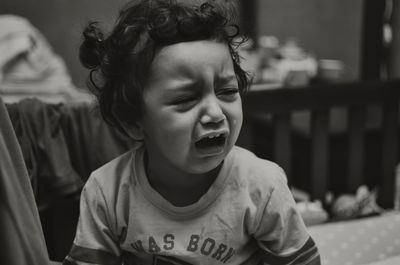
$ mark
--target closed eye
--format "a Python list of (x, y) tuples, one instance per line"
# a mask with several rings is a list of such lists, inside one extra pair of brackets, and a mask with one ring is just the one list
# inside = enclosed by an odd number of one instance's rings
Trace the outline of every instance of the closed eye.
[(196, 98), (194, 97), (181, 97), (183, 98), (178, 98), (171, 102), (173, 103), (170, 104), (174, 105), (185, 104), (185, 103), (190, 102), (196, 100)]
[(173, 101), (169, 104), (175, 107), (179, 110), (182, 111), (189, 109), (196, 104), (196, 103), (198, 99), (196, 96), (186, 96), (184, 97), (180, 97), (173, 100)]
[(219, 98), (230, 100), (236, 99), (237, 94), (239, 93), (239, 89), (237, 88), (225, 88), (217, 91), (216, 94)]
[(233, 89), (224, 89), (219, 93), (217, 94), (235, 94), (239, 92), (240, 91), (236, 88), (231, 88)]

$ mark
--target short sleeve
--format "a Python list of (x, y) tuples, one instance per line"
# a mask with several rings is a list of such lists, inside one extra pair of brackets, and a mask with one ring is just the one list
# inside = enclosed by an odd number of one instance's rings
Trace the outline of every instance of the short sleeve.
[(274, 187), (265, 204), (264, 208), (260, 210), (259, 222), (254, 234), (254, 236), (260, 248), (263, 259), (266, 264), (310, 264), (320, 264), (320, 259), (317, 247), (308, 232), (299, 212), (297, 211), (294, 199), (288, 187), (284, 172), (281, 170), (279, 175), (274, 180)]
[(108, 212), (102, 191), (96, 181), (89, 178), (89, 179), (82, 191), (80, 205), (80, 214), (75, 238), (71, 249), (68, 255), (63, 262), (64, 265), (81, 264), (120, 264), (120, 250), (118, 246), (118, 240), (112, 230), (110, 225), (111, 221)]

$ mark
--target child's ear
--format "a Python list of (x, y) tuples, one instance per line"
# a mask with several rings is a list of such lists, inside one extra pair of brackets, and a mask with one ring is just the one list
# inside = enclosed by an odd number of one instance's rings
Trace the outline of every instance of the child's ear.
[(124, 124), (122, 125), (125, 132), (128, 136), (136, 140), (140, 140), (139, 141), (144, 139), (144, 133), (141, 125), (140, 122), (136, 122), (133, 124), (122, 123)]

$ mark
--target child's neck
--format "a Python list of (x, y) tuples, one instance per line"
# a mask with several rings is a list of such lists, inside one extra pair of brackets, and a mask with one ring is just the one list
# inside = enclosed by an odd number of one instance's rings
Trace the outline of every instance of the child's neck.
[(209, 172), (201, 174), (190, 174), (180, 171), (181, 172), (165, 173), (170, 171), (161, 169), (155, 165), (148, 163), (146, 157), (145, 162), (146, 173), (150, 186), (168, 201), (175, 206), (181, 207), (190, 205), (196, 202), (206, 193), (217, 177), (221, 167), (221, 165)]

